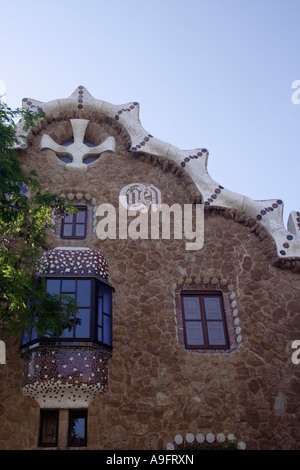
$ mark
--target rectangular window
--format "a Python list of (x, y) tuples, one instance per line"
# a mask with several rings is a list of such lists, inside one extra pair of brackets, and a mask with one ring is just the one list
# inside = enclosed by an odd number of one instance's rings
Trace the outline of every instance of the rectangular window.
[(212, 349), (225, 349), (229, 347), (226, 323), (224, 310), (222, 293), (218, 291), (214, 292), (198, 291), (186, 291), (182, 293), (183, 318), (185, 337), (185, 344), (187, 348)]
[(58, 410), (41, 410), (40, 421), (40, 426), (39, 447), (56, 447), (58, 444), (58, 418), (59, 414)]
[(87, 410), (69, 410), (69, 423), (68, 442), (68, 446), (73, 447), (82, 447), (87, 445)]
[(70, 213), (65, 216), (62, 221), (61, 230), (61, 238), (66, 239), (85, 239), (87, 230), (87, 206), (77, 206), (78, 213)]

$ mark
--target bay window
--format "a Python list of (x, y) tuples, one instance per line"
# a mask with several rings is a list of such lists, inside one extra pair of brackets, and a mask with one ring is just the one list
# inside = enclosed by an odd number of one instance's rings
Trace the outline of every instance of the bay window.
[[(55, 339), (56, 341), (65, 340), (70, 342), (78, 340), (85, 340), (99, 343), (110, 348), (112, 347), (112, 286), (108, 283), (101, 281), (96, 278), (62, 277), (50, 277), (46, 279), (47, 287), (47, 292), (51, 295), (56, 295), (65, 298), (70, 297), (76, 301), (77, 305), (77, 311), (71, 319), (71, 325), (65, 329), (60, 337)], [(39, 339), (36, 334), (33, 328), (30, 334), (25, 334), (23, 338), (23, 345)]]

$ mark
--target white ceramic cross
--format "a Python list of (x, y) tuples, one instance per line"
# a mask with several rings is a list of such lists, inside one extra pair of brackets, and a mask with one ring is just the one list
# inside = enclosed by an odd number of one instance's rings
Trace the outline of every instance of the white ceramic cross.
[(82, 169), (86, 170), (88, 165), (83, 163), (83, 159), (88, 155), (99, 155), (106, 151), (114, 152), (116, 146), (114, 137), (109, 137), (98, 146), (92, 147), (87, 146), (84, 142), (84, 137), (89, 120), (81, 119), (72, 119), (70, 120), (73, 132), (74, 142), (67, 146), (59, 145), (49, 136), (45, 134), (42, 137), (40, 145), (40, 149), (52, 149), (56, 154), (69, 155), (72, 157), (72, 162), (66, 164), (66, 168), (72, 170)]

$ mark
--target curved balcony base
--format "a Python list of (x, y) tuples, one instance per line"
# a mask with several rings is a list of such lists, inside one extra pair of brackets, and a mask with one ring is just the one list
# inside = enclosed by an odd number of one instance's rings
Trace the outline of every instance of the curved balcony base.
[(69, 383), (63, 384), (58, 381), (54, 382), (43, 382), (45, 383), (37, 382), (24, 386), (22, 389), (24, 395), (35, 399), (41, 408), (66, 408), (70, 409), (75, 408), (87, 408), (92, 400), (98, 396), (107, 392), (107, 386), (101, 384), (85, 385), (87, 384), (76, 385)]
[(34, 398), (38, 403), (41, 408), (86, 408), (93, 399), (107, 392), (108, 386), (108, 361), (110, 353), (100, 348), (88, 347), (60, 346), (52, 346), (40, 345), (24, 353), (24, 369), (22, 389), (24, 395)]

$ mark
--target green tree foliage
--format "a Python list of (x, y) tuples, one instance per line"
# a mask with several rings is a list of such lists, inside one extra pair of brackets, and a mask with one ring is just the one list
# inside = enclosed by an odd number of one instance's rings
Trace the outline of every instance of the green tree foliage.
[(67, 212), (76, 212), (75, 208), (68, 200), (48, 191), (41, 191), (37, 174), (33, 171), (28, 173), (24, 170), (14, 147), (17, 141), (15, 120), (22, 118), (24, 133), (44, 117), (43, 112), (33, 113), (27, 110), (19, 109), (12, 110), (0, 101), (0, 337), (4, 337), (8, 334), (20, 334), (23, 330), (28, 331), (34, 326), (40, 335), (58, 336), (63, 329), (69, 324), (69, 319), (76, 310), (76, 306), (71, 299), (61, 299), (47, 294), (45, 282), (42, 277), (37, 275), (37, 269), (41, 253), (47, 249), (47, 230), (51, 225), (53, 214), (63, 217)]

